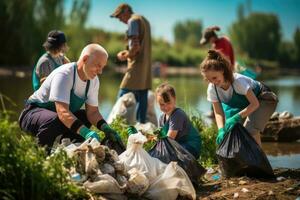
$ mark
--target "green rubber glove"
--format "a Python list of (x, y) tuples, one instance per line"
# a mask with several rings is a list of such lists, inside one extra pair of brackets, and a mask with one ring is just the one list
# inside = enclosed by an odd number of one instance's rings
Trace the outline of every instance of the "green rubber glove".
[(161, 128), (159, 129), (154, 133), (157, 134), (158, 138), (160, 138), (160, 139), (168, 137), (168, 133), (166, 129), (165, 128)]
[(225, 121), (225, 132), (227, 132), (231, 131), (235, 124), (242, 121), (241, 115), (238, 113), (229, 118)]
[(79, 131), (80, 135), (86, 139), (91, 138), (89, 137), (93, 138), (97, 139), (100, 143), (100, 138), (98, 134), (94, 131), (91, 130), (85, 126), (82, 126)]
[(136, 128), (133, 126), (129, 126), (127, 129), (128, 136), (129, 135), (134, 134), (138, 132)]
[(226, 133), (224, 128), (220, 128), (219, 130), (218, 128), (218, 134), (216, 139), (216, 143), (219, 145), (222, 141), (224, 138)]
[(121, 141), (121, 139), (118, 133), (107, 124), (106, 123), (102, 125), (101, 130), (104, 132), (106, 137), (110, 139), (110, 140), (114, 142), (119, 141)]

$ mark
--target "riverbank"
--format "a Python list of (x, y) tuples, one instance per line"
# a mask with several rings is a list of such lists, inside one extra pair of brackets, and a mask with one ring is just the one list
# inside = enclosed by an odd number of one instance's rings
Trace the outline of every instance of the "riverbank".
[(294, 200), (300, 198), (300, 169), (290, 169), (280, 168), (274, 170), (274, 173), (277, 178), (272, 180), (256, 179), (245, 177), (231, 178), (227, 179), (221, 178), (216, 180), (219, 176), (219, 172), (208, 174), (207, 173), (205, 177), (206, 179), (201, 186), (197, 189), (197, 195), (198, 199), (207, 200), (215, 200), (236, 199), (259, 200), (267, 200), (271, 199), (282, 200)]

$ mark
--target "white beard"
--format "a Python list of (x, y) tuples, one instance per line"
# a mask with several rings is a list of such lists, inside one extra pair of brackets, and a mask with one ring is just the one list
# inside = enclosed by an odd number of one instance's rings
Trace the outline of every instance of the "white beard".
[(86, 65), (84, 63), (83, 70), (84, 74), (87, 79), (89, 80), (93, 79), (91, 77), (90, 78), (86, 70)]

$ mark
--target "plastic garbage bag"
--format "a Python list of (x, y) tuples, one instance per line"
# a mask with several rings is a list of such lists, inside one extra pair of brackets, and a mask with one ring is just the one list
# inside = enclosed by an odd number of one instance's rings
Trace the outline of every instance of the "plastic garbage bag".
[(202, 167), (192, 154), (191, 154), (186, 150), (178, 143), (174, 140), (170, 138), (166, 137), (168, 138), (163, 138), (159, 139), (155, 145), (149, 150), (149, 154), (153, 157), (160, 159), (163, 162), (167, 164), (171, 162), (172, 161), (178, 162), (178, 165), (184, 169), (193, 183), (198, 184), (200, 177), (204, 175), (206, 171), (204, 167)]
[(119, 116), (126, 119), (129, 124), (134, 124), (134, 123), (136, 119), (136, 100), (134, 94), (131, 92), (124, 94), (123, 96), (119, 98), (113, 107), (111, 112), (108, 117), (107, 121), (109, 124), (113, 122), (114, 119), (118, 116)]
[(117, 142), (115, 142), (111, 140), (106, 137), (101, 141), (101, 145), (104, 145), (111, 149), (115, 150), (118, 154), (118, 155), (124, 152), (125, 151), (125, 147), (122, 141), (118, 140), (115, 141)]
[(93, 182), (87, 181), (82, 185), (90, 191), (94, 193), (114, 193), (119, 194), (123, 193), (123, 192), (120, 186), (116, 180), (111, 176), (107, 174), (102, 174), (104, 175), (99, 175), (95, 181)]
[(165, 169), (164, 173), (163, 173), (155, 179), (149, 187), (145, 194), (145, 197), (150, 199), (161, 200), (173, 200), (177, 199), (178, 196), (186, 197), (189, 199), (196, 199), (196, 193), (191, 181), (183, 169), (175, 162), (170, 162)]
[(136, 168), (142, 172), (148, 178), (150, 182), (164, 171), (166, 165), (159, 160), (150, 156), (142, 147), (145, 141), (146, 142), (147, 141), (146, 137), (139, 132), (138, 133), (130, 135), (128, 139), (127, 146), (127, 150), (120, 155), (119, 156), (120, 161), (124, 162), (125, 167), (125, 171), (128, 171), (133, 168)]
[(239, 176), (248, 175), (246, 176), (254, 177), (269, 178), (274, 177), (273, 171), (271, 166), (265, 154), (261, 148), (257, 144), (253, 138), (248, 132), (241, 124), (237, 123), (230, 132), (228, 132), (219, 146), (216, 152), (222, 174), (226, 177)]
[[(116, 117), (119, 116), (126, 119), (127, 123), (130, 124), (134, 124), (136, 121), (136, 109), (137, 103), (134, 94), (131, 92), (124, 94), (123, 96), (119, 98), (113, 107), (111, 112), (108, 117), (107, 121), (110, 125)], [(150, 122), (157, 126), (158, 124), (157, 116), (155, 110), (155, 96), (153, 92), (149, 90), (147, 99), (148, 103), (147, 106), (146, 121)]]
[(141, 171), (136, 168), (133, 168), (128, 171), (129, 177), (127, 184), (127, 191), (130, 193), (137, 194), (141, 196), (147, 190), (149, 186), (149, 180), (142, 171)]
[(153, 93), (150, 89), (148, 92), (148, 99), (147, 99), (148, 101), (147, 108), (146, 121), (150, 122), (156, 126), (158, 125), (158, 121), (157, 116), (155, 110), (155, 98), (154, 91)]

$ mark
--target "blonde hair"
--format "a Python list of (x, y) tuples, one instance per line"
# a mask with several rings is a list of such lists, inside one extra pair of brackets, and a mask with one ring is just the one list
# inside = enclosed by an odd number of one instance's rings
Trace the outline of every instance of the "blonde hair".
[(233, 71), (232, 71), (230, 62), (221, 52), (214, 50), (209, 50), (207, 55), (200, 65), (200, 71), (202, 75), (206, 72), (211, 70), (216, 71), (222, 71), (224, 74), (224, 78), (225, 80), (231, 82), (229, 83), (233, 83), (234, 80), (233, 75)]
[(170, 96), (174, 98), (176, 98), (176, 95), (174, 87), (167, 83), (164, 83), (162, 84), (157, 87), (155, 92), (156, 96), (157, 98), (157, 96), (161, 96), (163, 99), (165, 103), (170, 102)]

